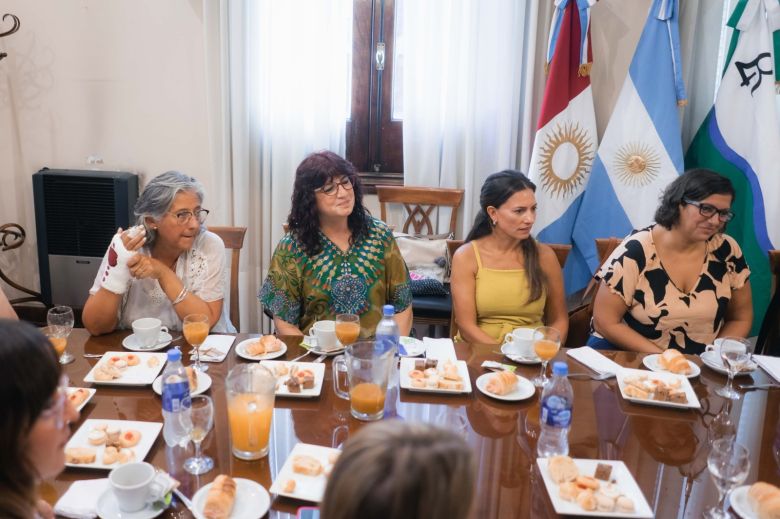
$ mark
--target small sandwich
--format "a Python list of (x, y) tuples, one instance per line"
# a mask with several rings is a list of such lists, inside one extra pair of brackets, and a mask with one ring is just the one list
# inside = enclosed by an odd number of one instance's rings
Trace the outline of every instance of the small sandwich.
[(570, 456), (553, 456), (548, 459), (548, 470), (552, 479), (558, 484), (565, 482), (574, 482), (580, 474), (579, 475), (579, 470), (571, 457)]
[(659, 360), (659, 365), (666, 370), (676, 374), (689, 375), (691, 372), (691, 367), (689, 362), (685, 356), (678, 350), (670, 348), (660, 355)]

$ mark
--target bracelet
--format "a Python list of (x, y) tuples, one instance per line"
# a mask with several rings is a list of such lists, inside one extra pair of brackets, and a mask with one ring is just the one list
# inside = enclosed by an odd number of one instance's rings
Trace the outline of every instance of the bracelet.
[(174, 306), (178, 304), (184, 300), (188, 294), (188, 290), (184, 286), (181, 291), (176, 298), (172, 301), (172, 305)]

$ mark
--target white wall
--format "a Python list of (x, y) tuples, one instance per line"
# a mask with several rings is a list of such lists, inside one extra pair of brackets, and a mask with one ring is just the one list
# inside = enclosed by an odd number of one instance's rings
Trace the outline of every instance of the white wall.
[(3, 0), (0, 14), (13, 13), (22, 21), (20, 31), (0, 40), (0, 50), (9, 54), (0, 64), (0, 223), (19, 222), (28, 232), (28, 241), (17, 254), (0, 254), (0, 266), (22, 285), (38, 287), (31, 175), (43, 167), (85, 169), (88, 155), (102, 156), (104, 163), (98, 169), (121, 169), (139, 173), (145, 179), (170, 169), (179, 169), (204, 181), (207, 192), (216, 180), (210, 173), (201, 0), (111, 0)]

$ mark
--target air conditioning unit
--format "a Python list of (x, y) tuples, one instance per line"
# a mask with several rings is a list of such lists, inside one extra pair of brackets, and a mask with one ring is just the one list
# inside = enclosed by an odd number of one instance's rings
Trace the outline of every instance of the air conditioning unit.
[(46, 304), (66, 305), (76, 308), (83, 307), (106, 250), (118, 227), (126, 228), (134, 222), (133, 209), (138, 196), (139, 188), (138, 175), (126, 172), (65, 170), (43, 168), (32, 176), (35, 209), (38, 256), (42, 297)]

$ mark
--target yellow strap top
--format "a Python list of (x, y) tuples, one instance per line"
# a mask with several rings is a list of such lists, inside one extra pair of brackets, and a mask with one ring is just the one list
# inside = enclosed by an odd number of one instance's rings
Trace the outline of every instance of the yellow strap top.
[(477, 319), (477, 325), (485, 332), (499, 341), (503, 341), (504, 335), (519, 327), (535, 328), (544, 325), (542, 321), (547, 294), (543, 292), (540, 298), (529, 303), (528, 298), (530, 291), (525, 269), (491, 269), (483, 267), (476, 241), (471, 242), (475, 255), (478, 268), (476, 276), (476, 292), (475, 296)]

